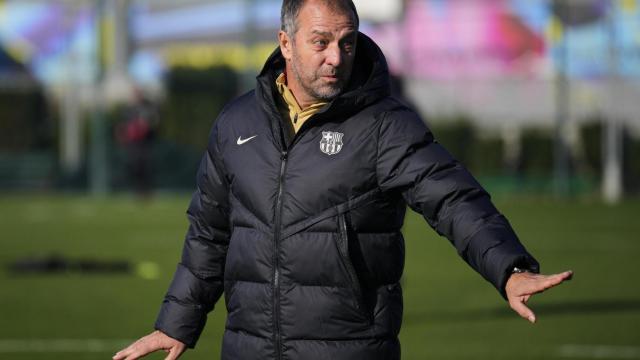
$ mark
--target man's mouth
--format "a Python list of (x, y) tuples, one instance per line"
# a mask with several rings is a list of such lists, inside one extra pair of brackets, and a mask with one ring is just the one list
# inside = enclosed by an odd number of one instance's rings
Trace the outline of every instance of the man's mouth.
[(324, 75), (321, 77), (325, 80), (333, 82), (337, 82), (339, 79), (340, 78), (336, 75)]

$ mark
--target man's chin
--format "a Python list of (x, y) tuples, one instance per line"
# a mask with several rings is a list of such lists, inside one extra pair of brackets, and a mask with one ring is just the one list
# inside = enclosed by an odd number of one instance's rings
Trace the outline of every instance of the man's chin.
[(318, 91), (316, 91), (316, 98), (326, 101), (329, 101), (334, 99), (340, 95), (342, 91), (342, 87), (328, 87), (328, 86), (323, 88)]

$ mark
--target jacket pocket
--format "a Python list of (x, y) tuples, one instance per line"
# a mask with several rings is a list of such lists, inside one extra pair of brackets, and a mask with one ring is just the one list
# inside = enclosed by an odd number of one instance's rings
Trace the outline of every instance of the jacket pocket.
[(349, 240), (347, 223), (345, 213), (338, 214), (338, 223), (339, 229), (336, 243), (340, 257), (340, 259), (346, 270), (350, 288), (352, 292), (356, 309), (368, 320), (371, 321), (370, 317), (366, 309), (363, 294), (362, 287), (349, 253)]

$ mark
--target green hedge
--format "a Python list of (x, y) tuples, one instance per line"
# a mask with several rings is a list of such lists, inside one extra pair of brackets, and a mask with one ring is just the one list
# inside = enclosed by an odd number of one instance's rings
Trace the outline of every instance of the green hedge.
[(224, 105), (237, 95), (239, 78), (233, 70), (227, 67), (214, 67), (203, 70), (177, 67), (171, 70), (167, 77), (167, 98), (160, 107), (160, 121), (159, 136), (164, 139), (178, 144), (191, 146), (201, 150), (205, 148), (208, 140), (207, 136), (214, 121)]
[(437, 141), (445, 147), (454, 157), (468, 168), (474, 175), (483, 176), (487, 176), (502, 175), (508, 171), (504, 162), (504, 144), (501, 138), (497, 137), (482, 138), (478, 136), (478, 131), (473, 126), (470, 119), (463, 115), (454, 117), (438, 119), (434, 120), (430, 127)]
[[(159, 124), (152, 150), (155, 186), (165, 188), (192, 188), (195, 170), (208, 139), (207, 135), (215, 119), (225, 104), (238, 95), (240, 78), (232, 69), (225, 67), (214, 67), (202, 70), (178, 67), (171, 70), (166, 77), (166, 97), (158, 104)], [(430, 119), (429, 123), (437, 141), (441, 143), (475, 175), (513, 191), (549, 191), (553, 173), (554, 129), (524, 128), (521, 134), (521, 155), (515, 164), (505, 164), (505, 145), (499, 134), (481, 136), (471, 117), (464, 114), (450, 117)], [(23, 153), (48, 153), (52, 159), (56, 157), (58, 142), (56, 111), (49, 105), (40, 90), (27, 93), (0, 92), (0, 156), (4, 154), (5, 164), (15, 163), (11, 157)], [(595, 117), (581, 127), (580, 134), (582, 145), (581, 151), (571, 162), (572, 186), (594, 191), (602, 173), (602, 119)], [(640, 190), (640, 140), (625, 132), (624, 149), (625, 189), (636, 192)], [(109, 138), (113, 188), (127, 189), (126, 154), (121, 144)], [(124, 108), (112, 108), (104, 115), (113, 136), (115, 127), (124, 117)], [(76, 180), (59, 178), (59, 184), (80, 187), (86, 186), (86, 164)], [(57, 174), (49, 168), (47, 182), (52, 183), (51, 174)], [(86, 126), (85, 141), (90, 139)]]
[(56, 147), (55, 136), (57, 129), (44, 95), (41, 89), (32, 89), (25, 92), (0, 90), (0, 152), (9, 153), (15, 153), (33, 151), (42, 151)]

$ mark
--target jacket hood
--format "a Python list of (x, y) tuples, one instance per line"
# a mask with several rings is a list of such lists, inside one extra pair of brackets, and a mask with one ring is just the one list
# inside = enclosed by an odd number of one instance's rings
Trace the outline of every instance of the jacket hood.
[[(345, 118), (390, 95), (390, 84), (388, 66), (384, 55), (379, 47), (367, 36), (359, 31), (356, 54), (351, 77), (347, 86), (340, 95), (331, 101), (319, 114), (323, 117), (338, 113)], [(277, 108), (277, 97), (280, 96), (275, 86), (276, 79), (285, 70), (285, 60), (277, 47), (267, 60), (257, 79), (256, 96), (263, 109), (269, 114), (279, 114)]]

